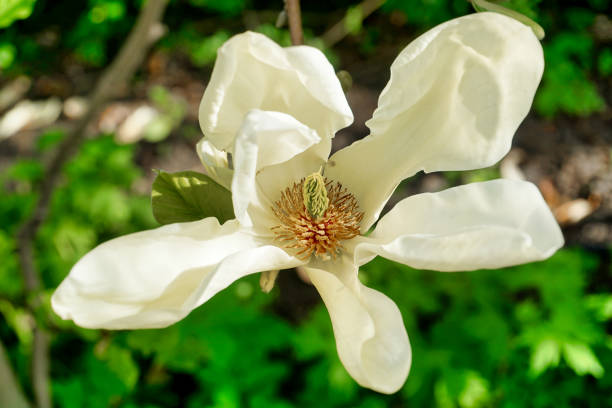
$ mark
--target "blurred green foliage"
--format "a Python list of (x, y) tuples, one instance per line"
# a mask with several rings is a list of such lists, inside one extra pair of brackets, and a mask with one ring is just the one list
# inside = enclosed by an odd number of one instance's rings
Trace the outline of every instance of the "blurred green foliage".
[(2, 0), (0, 3), (0, 28), (4, 28), (9, 26), (16, 20), (28, 18), (31, 14), (36, 0)]
[[(141, 0), (90, 0), (76, 4), (66, 0), (36, 3), (32, 0), (9, 0), (4, 9), (0, 8), (0, 26), (9, 26), (18, 18), (25, 18), (34, 9), (31, 18), (14, 24), (0, 33), (0, 68), (10, 75), (24, 73), (37, 74), (59, 63), (68, 55), (86, 66), (97, 68), (104, 66), (119, 46), (134, 21)], [(543, 42), (546, 61), (546, 67), (542, 83), (534, 104), (536, 111), (542, 115), (551, 118), (558, 113), (583, 116), (602, 111), (606, 105), (597, 85), (597, 78), (608, 78), (612, 72), (612, 52), (609, 46), (609, 40), (598, 35), (594, 27), (597, 16), (604, 17), (611, 6), (610, 0), (590, 0), (582, 2), (543, 0), (507, 0), (500, 4), (526, 15), (542, 25), (547, 35)], [(255, 4), (248, 0), (175, 0), (170, 4), (166, 19), (168, 33), (157, 47), (171, 53), (183, 53), (196, 68), (211, 64), (214, 60), (217, 48), (232, 35), (244, 30), (245, 25), (238, 20), (250, 21), (248, 26), (269, 36), (283, 45), (290, 45), (288, 30), (276, 28), (270, 17), (263, 18), (252, 10)], [(323, 33), (321, 27), (330, 27), (334, 22), (323, 13), (344, 8), (347, 32), (360, 40), (359, 50), (368, 55), (373, 55), (385, 37), (379, 34), (383, 28), (371, 19), (364, 22), (358, 2), (345, 0), (326, 1), (326, 6), (303, 4), (305, 19), (313, 12), (326, 21), (320, 23), (316, 35), (305, 25), (306, 43), (322, 48), (335, 65), (340, 62), (333, 51), (326, 48), (317, 36)], [(471, 12), (470, 3), (464, 0), (386, 0), (381, 7), (382, 13), (402, 17), (394, 19), (417, 33), (449, 19)], [(280, 2), (264, 1), (255, 6), (261, 10), (280, 10)]]
[[(592, 78), (599, 74), (605, 77), (610, 75), (606, 56), (610, 54), (610, 48), (599, 47), (590, 31), (595, 21), (596, 11), (584, 8), (571, 7), (566, 9), (560, 22), (564, 28), (561, 32), (557, 33), (544, 43), (544, 47), (546, 62), (546, 71), (534, 105), (538, 112), (547, 117), (552, 117), (559, 111), (581, 116), (585, 116), (604, 109), (605, 103)], [(598, 73), (598, 60), (600, 60)]]
[[(566, 248), (547, 261), (502, 270), (455, 273), (420, 271), (379, 258), (363, 267), (360, 276), (364, 284), (385, 292), (397, 303), (403, 315), (413, 349), (413, 367), (405, 387), (396, 395), (384, 396), (359, 387), (344, 370), (337, 356), (332, 329), (326, 309), (318, 303), (299, 322), (289, 322), (272, 311), (281, 307), (277, 288), (269, 296), (259, 292), (257, 275), (240, 280), (179, 323), (165, 329), (111, 332), (81, 329), (56, 317), (45, 305), (52, 337), (52, 370), (54, 403), (59, 408), (101, 407), (301, 407), (305, 406), (382, 408), (391, 406), (438, 407), (540, 407), (610, 406), (612, 400), (612, 338), (606, 330), (612, 320), (612, 295), (606, 278), (610, 273), (599, 261), (611, 255)], [(100, 242), (122, 234), (155, 226), (147, 194), (136, 194), (132, 188), (143, 172), (133, 164), (135, 146), (117, 145), (109, 135), (87, 142), (63, 172), (64, 181), (53, 198), (50, 214), (36, 240), (38, 266), (44, 277), (47, 303), (51, 293), (77, 259)], [(24, 381), (28, 376), (27, 362), (32, 340), (16, 256), (13, 232), (30, 210), (37, 186), (44, 175), (38, 162), (21, 158), (0, 176), (0, 221), (3, 226), (0, 239), (0, 335)], [(62, 139), (62, 132), (47, 132), (36, 144), (42, 155)], [(486, 178), (496, 175), (480, 173), (473, 177)]]
[(238, 15), (243, 11), (247, 3), (247, 0), (226, 0), (222, 1), (216, 0), (188, 0), (191, 4), (197, 7), (212, 11), (217, 12), (223, 15), (229, 16), (233, 16)]

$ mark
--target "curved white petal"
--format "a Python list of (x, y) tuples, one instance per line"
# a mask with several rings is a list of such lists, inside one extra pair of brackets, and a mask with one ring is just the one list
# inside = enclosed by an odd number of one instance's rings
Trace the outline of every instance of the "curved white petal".
[(347, 275), (346, 271), (328, 271), (312, 268), (304, 268), (308, 276), (319, 292), (330, 314), (339, 356), (343, 364), (351, 376), (362, 386), (384, 393), (393, 393), (400, 389), (406, 380), (411, 364), (411, 349), (401, 314), (394, 302), (382, 293), (364, 286), (358, 281), (356, 266), (345, 263), (341, 268), (350, 268), (350, 274), (353, 278), (351, 282), (338, 279), (339, 275)]
[(353, 117), (339, 82), (331, 65), (320, 51), (308, 46), (299, 46), (283, 48), (262, 34), (247, 32), (230, 38), (219, 50), (211, 78), (200, 105), (199, 115), (201, 128), (205, 135), (218, 149), (231, 151), (236, 133), (243, 119), (249, 110), (258, 109), (283, 112), (289, 114), (318, 132), (321, 137), (332, 138), (336, 131), (352, 123)]
[(208, 175), (218, 183), (229, 190), (231, 187), (231, 182), (233, 175), (233, 170), (229, 168), (227, 154), (226, 152), (216, 149), (212, 143), (204, 137), (197, 145), (196, 150), (198, 155)]
[(268, 225), (275, 223), (270, 208), (273, 202), (278, 199), (280, 192), (293, 183), (318, 170), (325, 162), (331, 148), (330, 138), (322, 140), (315, 131), (285, 113), (252, 110), (248, 114), (237, 136), (234, 151), (234, 176), (232, 182), (232, 196), (235, 216), (243, 225), (252, 226), (256, 224)]
[(372, 135), (336, 153), (331, 159), (336, 165), (329, 168), (328, 175), (339, 179), (355, 194), (366, 213), (363, 225), (365, 230), (375, 221), (388, 198), (401, 180), (419, 171), (464, 170), (491, 166), (508, 152), (515, 131), (529, 110), (543, 71), (543, 55), (541, 45), (530, 28), (508, 17), (494, 13), (477, 13), (449, 21), (434, 28), (418, 38), (402, 51), (391, 67), (391, 79), (380, 96), (378, 107), (368, 125)]
[(57, 289), (51, 300), (54, 311), (64, 319), (71, 319), (81, 327), (115, 329), (165, 327), (185, 317), (190, 311), (239, 278), (248, 274), (266, 270), (292, 267), (302, 263), (276, 247), (262, 244), (250, 231), (241, 229), (237, 221), (233, 220), (220, 225), (214, 217), (198, 221), (168, 225), (152, 230), (135, 233), (108, 241), (92, 250), (75, 265), (68, 276)]
[(373, 233), (368, 237), (360, 237), (351, 241), (357, 264), (364, 264), (377, 255), (417, 268), (444, 271), (461, 271), (485, 268), (498, 268), (547, 258), (564, 244), (563, 236), (558, 225), (538, 190), (533, 184), (522, 181), (500, 179), (452, 188), (441, 192), (420, 194), (402, 200), (389, 213), (382, 217)]

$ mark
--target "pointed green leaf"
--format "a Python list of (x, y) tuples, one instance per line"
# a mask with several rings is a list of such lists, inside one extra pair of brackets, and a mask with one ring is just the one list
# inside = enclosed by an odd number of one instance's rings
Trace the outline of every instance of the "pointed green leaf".
[(206, 175), (191, 171), (186, 171), (174, 173), (159, 171), (152, 187), (152, 201), (153, 215), (159, 223), (164, 224), (193, 221), (209, 217), (216, 217), (221, 223), (234, 218), (231, 193)]
[(595, 355), (589, 347), (589, 346), (583, 343), (572, 343), (566, 342), (563, 346), (563, 351), (564, 357), (568, 365), (579, 375), (590, 374), (599, 379), (604, 373), (604, 369)]
[(550, 367), (556, 367), (559, 363), (561, 352), (559, 343), (554, 338), (545, 338), (538, 343), (532, 351), (530, 363), (530, 372), (535, 378)]

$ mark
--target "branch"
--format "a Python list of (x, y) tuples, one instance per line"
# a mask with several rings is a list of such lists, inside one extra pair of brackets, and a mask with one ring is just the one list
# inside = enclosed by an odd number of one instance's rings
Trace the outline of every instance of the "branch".
[(0, 407), (23, 408), (31, 408), (23, 393), (18, 383), (12, 370), (2, 343), (0, 342)]
[[(327, 47), (332, 47), (346, 37), (349, 32), (347, 28), (347, 17), (345, 17), (334, 25), (320, 37)], [(365, 20), (370, 15), (384, 4), (385, 0), (365, 0), (356, 6), (360, 11), (361, 21)]]
[(31, 368), (31, 380), (35, 398), (36, 406), (40, 408), (50, 408), (52, 405), (50, 390), (49, 371), (50, 371), (49, 352), (49, 336), (47, 332), (37, 324), (34, 329), (33, 338)]
[[(168, 0), (148, 0), (141, 10), (137, 20), (127, 39), (112, 63), (103, 73), (90, 96), (89, 109), (67, 135), (56, 151), (46, 171), (47, 176), (40, 187), (40, 195), (30, 218), (22, 225), (17, 234), (18, 253), (26, 290), (32, 299), (28, 306), (32, 311), (38, 310), (41, 303), (40, 297), (41, 285), (34, 261), (33, 243), (38, 230), (47, 215), (52, 194), (60, 179), (62, 167), (75, 153), (83, 140), (90, 125), (106, 102), (120, 90), (134, 74), (142, 62), (151, 44), (155, 41), (153, 30), (162, 18)], [(32, 364), (32, 382), (37, 408), (51, 408), (49, 376), (48, 336), (39, 324), (35, 322)]]
[(127, 81), (131, 78), (142, 61), (151, 43), (151, 30), (160, 20), (168, 0), (149, 0), (142, 10), (135, 25), (125, 43), (112, 63), (103, 73), (90, 97), (89, 109), (83, 116), (61, 144), (47, 171), (47, 176), (42, 185), (40, 198), (30, 219), (21, 227), (21, 234), (33, 236), (45, 217), (47, 212), (50, 198), (59, 178), (62, 166), (74, 153), (84, 138), (87, 127), (106, 102), (124, 86)]
[(291, 39), (292, 45), (299, 45), (303, 44), (303, 35), (301, 17), (300, 4), (300, 0), (285, 0), (285, 7), (287, 14), (288, 18), (289, 28)]

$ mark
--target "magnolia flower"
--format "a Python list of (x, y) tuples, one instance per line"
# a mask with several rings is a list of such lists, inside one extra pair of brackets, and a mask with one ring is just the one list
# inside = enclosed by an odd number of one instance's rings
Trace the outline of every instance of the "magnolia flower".
[[(502, 15), (485, 13), (461, 17), (433, 28), (406, 47), (391, 66), (391, 78), (368, 125), (372, 134), (329, 157), (332, 135), (352, 122), (352, 115), (332, 67), (318, 50), (305, 46), (282, 48), (260, 34), (247, 33), (233, 37), (221, 48), (200, 108), (200, 121), (205, 137), (197, 149), (209, 174), (232, 191), (235, 218), (220, 225), (216, 218), (168, 225), (110, 240), (83, 256), (51, 298), (54, 310), (62, 317), (88, 328), (126, 329), (163, 327), (178, 321), (239, 278), (254, 273), (301, 266), (319, 292), (329, 311), (340, 359), (353, 378), (363, 386), (384, 393), (396, 392), (406, 379), (411, 363), (411, 350), (400, 312), (392, 299), (359, 283), (358, 268), (378, 255), (417, 268), (458, 271), (503, 267), (547, 258), (563, 245), (562, 233), (535, 186), (525, 181), (499, 180), (470, 184), (435, 193), (420, 194), (404, 199), (379, 220), (372, 232), (368, 234), (398, 183), (420, 171), (468, 170), (492, 165), (508, 152), (514, 132), (528, 112), (543, 71), (542, 48), (529, 27)], [(233, 170), (227, 166), (228, 152), (232, 154)]]

